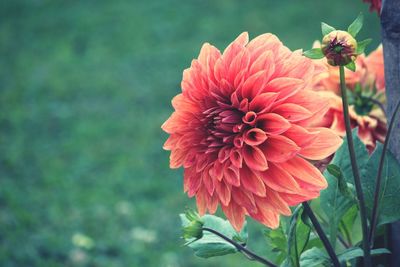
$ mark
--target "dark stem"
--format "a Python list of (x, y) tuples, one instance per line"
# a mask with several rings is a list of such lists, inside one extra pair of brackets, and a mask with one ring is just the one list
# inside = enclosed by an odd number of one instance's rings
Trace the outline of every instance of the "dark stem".
[(233, 245), (236, 249), (242, 253), (247, 257), (249, 256), (249, 260), (250, 259), (260, 262), (266, 266), (273, 267), (278, 267), (278, 266), (264, 258), (247, 249), (247, 248), (217, 231), (210, 228), (205, 227), (201, 228), (205, 231), (207, 231), (216, 235)]
[(316, 217), (311, 208), (307, 202), (303, 202), (302, 204), (304, 208), (304, 210), (307, 214), (311, 221), (317, 233), (323, 244), (331, 259), (334, 266), (335, 267), (339, 267), (341, 266), (336, 254), (333, 248), (323, 230)]
[(374, 241), (374, 236), (377, 222), (378, 214), (379, 199), (380, 195), (382, 178), (383, 164), (384, 166), (385, 157), (389, 142), (391, 134), (394, 125), (396, 120), (396, 116), (400, 108), (400, 102), (399, 100), (396, 107), (390, 122), (387, 134), (380, 159), (376, 181), (376, 183), (374, 195), (374, 201), (372, 213), (371, 228), (369, 234), (369, 239), (371, 247), (372, 249)]
[(356, 191), (359, 204), (360, 214), (362, 227), (363, 239), (364, 261), (364, 267), (371, 267), (371, 259), (369, 242), (368, 233), (368, 228), (366, 211), (366, 207), (363, 193), (359, 171), (356, 158), (351, 129), (347, 98), (345, 81), (344, 66), (339, 66), (340, 76), (340, 83), (342, 99), (344, 118), (345, 121), (346, 135), (350, 157), (350, 158)]

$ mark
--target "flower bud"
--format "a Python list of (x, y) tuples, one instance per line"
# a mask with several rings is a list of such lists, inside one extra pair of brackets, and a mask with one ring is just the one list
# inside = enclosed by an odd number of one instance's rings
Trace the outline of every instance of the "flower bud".
[(188, 225), (183, 228), (183, 238), (187, 240), (193, 238), (198, 239), (202, 238), (203, 234), (203, 228), (202, 230), (203, 224), (202, 222), (198, 220), (193, 220), (195, 221), (191, 221)]
[(327, 59), (328, 63), (333, 66), (343, 66), (348, 64), (356, 59), (357, 53), (357, 41), (346, 31), (335, 30), (324, 36), (321, 46), (322, 53), (324, 54)]
[(202, 228), (204, 224), (203, 220), (200, 217), (198, 213), (192, 210), (188, 210), (184, 213), (189, 222), (184, 228), (183, 226), (183, 236), (186, 240), (195, 238), (196, 240), (202, 238), (203, 234), (203, 232)]

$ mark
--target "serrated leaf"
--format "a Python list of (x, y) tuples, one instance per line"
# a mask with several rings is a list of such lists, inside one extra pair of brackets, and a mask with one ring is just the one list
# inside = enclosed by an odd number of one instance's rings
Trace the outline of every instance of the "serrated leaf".
[(345, 66), (345, 67), (353, 72), (357, 71), (356, 70), (356, 66), (354, 61), (352, 61), (346, 65)]
[(336, 30), (335, 28), (323, 22), (321, 22), (321, 27), (322, 35), (324, 36), (330, 33), (331, 32)]
[(304, 53), (303, 51), (303, 55), (308, 58), (313, 59), (320, 59), (324, 57), (324, 53), (323, 55), (321, 48), (313, 48), (313, 49), (305, 51)]
[(274, 253), (274, 260), (277, 264), (281, 264), (287, 257), (287, 240), (284, 229), (282, 222), (282, 221), (277, 229), (269, 229), (269, 228), (264, 231), (264, 235), (266, 238), (267, 244), (267, 248), (271, 249), (269, 250)]
[(316, 267), (327, 266), (331, 266), (329, 257), (325, 252), (318, 248), (311, 248), (303, 253), (300, 258), (300, 266), (303, 267)]
[(372, 39), (370, 38), (367, 39), (359, 42), (357, 42), (357, 51), (356, 51), (358, 55), (363, 54), (367, 45), (371, 43)]
[[(197, 240), (185, 240), (190, 243), (186, 245), (194, 250), (196, 256), (206, 258), (234, 253), (238, 252), (237, 251), (236, 247), (217, 236), (207, 231), (203, 231), (203, 237)], [(242, 230), (239, 234), (235, 231), (228, 221), (212, 215), (206, 215), (200, 218), (204, 221), (204, 227), (210, 228), (215, 230), (219, 232), (232, 239), (247, 241), (247, 228), (246, 223)], [(188, 225), (189, 221), (184, 214), (180, 214), (182, 225), (184, 227)]]
[(355, 38), (358, 33), (361, 29), (363, 25), (363, 20), (364, 18), (362, 13), (360, 13), (357, 17), (351, 24), (348, 28), (348, 32)]

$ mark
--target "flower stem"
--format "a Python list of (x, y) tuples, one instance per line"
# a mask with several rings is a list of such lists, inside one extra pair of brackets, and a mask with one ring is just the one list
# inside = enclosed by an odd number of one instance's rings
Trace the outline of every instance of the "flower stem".
[(335, 253), (334, 249), (330, 243), (322, 228), (317, 219), (311, 208), (307, 202), (303, 202), (302, 204), (305, 212), (306, 212), (312, 223), (317, 233), (323, 244), (331, 259), (334, 266), (335, 267), (339, 267), (341, 266), (336, 254)]
[(356, 158), (354, 146), (351, 129), (347, 97), (345, 79), (344, 66), (339, 66), (340, 78), (340, 85), (342, 98), (344, 118), (345, 121), (346, 135), (350, 157), (350, 158), (356, 191), (359, 204), (360, 213), (362, 228), (363, 239), (364, 261), (364, 267), (371, 267), (371, 259), (369, 242), (368, 233), (368, 227), (367, 222), (366, 207), (364, 197), (362, 189), (360, 176)]
[(216, 235), (233, 245), (236, 249), (242, 253), (247, 257), (252, 260), (258, 261), (266, 266), (273, 267), (278, 267), (278, 266), (264, 258), (247, 249), (247, 248), (217, 231), (213, 229), (205, 227), (201, 228), (205, 231), (207, 231)]
[(388, 146), (390, 139), (391, 133), (396, 120), (396, 116), (400, 108), (400, 100), (397, 104), (392, 117), (390, 121), (388, 130), (387, 134), (382, 151), (382, 153), (380, 159), (378, 170), (374, 195), (374, 202), (373, 206), (372, 215), (371, 226), (369, 234), (369, 240), (371, 248), (373, 247), (374, 240), (374, 236), (377, 222), (378, 214), (379, 199), (380, 195), (381, 188), (382, 174), (385, 157)]

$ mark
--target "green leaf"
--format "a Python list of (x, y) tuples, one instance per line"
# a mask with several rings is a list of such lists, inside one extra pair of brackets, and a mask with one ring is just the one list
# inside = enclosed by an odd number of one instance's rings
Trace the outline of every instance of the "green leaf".
[(357, 42), (357, 54), (359, 55), (364, 53), (366, 46), (373, 40), (370, 38), (367, 39), (359, 42)]
[[(335, 246), (339, 224), (346, 212), (356, 204), (353, 194), (349, 192), (348, 177), (352, 180), (353, 176), (349, 158), (349, 154), (347, 145), (347, 141), (344, 141), (342, 145), (335, 154), (330, 167), (323, 173), (328, 183), (328, 189), (321, 191), (321, 200), (320, 205), (326, 216), (329, 223), (328, 226), (328, 230), (330, 241), (333, 247)], [(368, 153), (366, 150), (365, 146), (358, 138), (356, 129), (353, 133), (353, 139), (355, 146), (356, 156), (359, 160), (359, 166), (366, 166), (368, 159)], [(336, 174), (338, 178), (337, 178), (329, 172)]]
[(339, 183), (337, 179), (329, 173), (325, 171), (324, 175), (327, 180), (328, 184), (328, 188), (321, 192), (321, 206), (325, 213), (328, 219), (329, 224), (328, 225), (330, 242), (334, 248), (335, 246), (339, 224), (342, 218), (349, 209), (356, 204), (355, 200), (346, 196), (342, 194), (339, 188)]
[[(340, 262), (345, 262), (355, 258), (362, 257), (363, 257), (364, 253), (362, 249), (358, 247), (351, 247), (353, 248), (349, 248), (337, 255)], [(371, 250), (371, 255), (389, 254), (392, 253), (388, 250), (384, 248), (379, 248), (381, 249), (375, 249)]]
[(336, 30), (335, 28), (323, 22), (321, 22), (321, 27), (322, 35), (324, 36), (330, 33), (331, 32)]
[(329, 257), (325, 252), (318, 248), (311, 248), (303, 253), (300, 258), (300, 266), (303, 267), (316, 267), (327, 266), (331, 266)]
[[(400, 220), (400, 198), (397, 196), (400, 191), (400, 165), (391, 152), (387, 150), (382, 175), (381, 190), (378, 211), (379, 214), (378, 219), (378, 226)], [(377, 172), (381, 154), (384, 146), (378, 142), (375, 150), (368, 161), (368, 164), (361, 171), (361, 179), (368, 213), (371, 215), (372, 211)]]
[(283, 220), (281, 220), (280, 226), (276, 229), (269, 229), (269, 228), (264, 230), (264, 235), (266, 238), (267, 244), (267, 248), (269, 248), (271, 252), (273, 252), (275, 259), (274, 261), (278, 264), (282, 263), (287, 257), (287, 237), (286, 237), (283, 225)]
[(356, 244), (362, 240), (362, 231), (359, 213), (358, 210), (358, 206), (354, 205), (353, 207), (349, 209), (343, 217), (339, 225), (339, 229), (342, 234), (342, 235), (346, 240), (348, 244), (353, 245), (351, 244)]
[(345, 67), (353, 72), (357, 71), (356, 70), (356, 66), (354, 61), (352, 61), (346, 65), (345, 66)]
[[(354, 180), (352, 170), (349, 154), (347, 142), (347, 138), (344, 138), (344, 141), (341, 147), (337, 150), (333, 159), (331, 163), (337, 166), (341, 169), (343, 176), (348, 183), (354, 184)], [(352, 130), (352, 137), (354, 145), (356, 159), (357, 159), (358, 166), (361, 170), (367, 166), (369, 157), (368, 152), (364, 143), (359, 139), (358, 134), (358, 128)]]
[(313, 49), (305, 51), (303, 53), (304, 56), (311, 59), (320, 59), (324, 57), (324, 53), (323, 55), (321, 48), (313, 48)]
[(311, 230), (311, 228), (304, 224), (300, 218), (300, 215), (302, 211), (302, 207), (300, 204), (295, 210), (292, 215), (290, 222), (288, 233), (287, 247), (288, 247), (287, 251), (288, 251), (287, 256), (289, 258), (295, 267), (299, 261), (301, 253), (302, 253), (308, 243)]
[[(196, 256), (206, 258), (234, 253), (238, 251), (233, 245), (229, 243), (217, 236), (207, 231), (203, 231), (203, 237), (197, 240), (186, 240), (189, 244), (186, 245), (194, 250)], [(248, 237), (246, 224), (243, 228), (239, 235), (233, 228), (228, 221), (212, 215), (206, 215), (200, 218), (204, 221), (204, 227), (210, 228), (215, 230), (234, 240), (241, 240), (245, 243)], [(184, 214), (180, 214), (183, 228), (188, 225), (189, 221)]]
[(348, 28), (348, 32), (355, 38), (358, 33), (361, 29), (363, 25), (363, 15), (361, 12), (357, 17), (351, 24)]
[(342, 173), (340, 169), (337, 165), (333, 164), (329, 164), (327, 167), (327, 171), (338, 180), (338, 186), (340, 191), (342, 195), (353, 199), (355, 198), (353, 193), (352, 190), (350, 190), (349, 186), (345, 180)]

